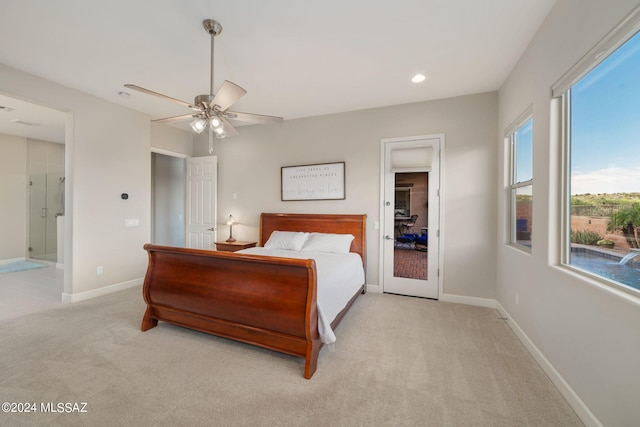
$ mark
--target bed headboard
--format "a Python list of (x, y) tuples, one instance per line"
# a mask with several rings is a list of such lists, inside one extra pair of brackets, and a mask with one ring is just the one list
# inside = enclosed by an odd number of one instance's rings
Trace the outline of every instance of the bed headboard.
[(327, 233), (346, 234), (351, 234), (355, 237), (351, 245), (350, 251), (360, 254), (364, 264), (366, 259), (366, 214), (295, 214), (273, 213), (262, 213), (260, 223), (260, 240), (259, 245), (263, 246), (273, 231), (277, 230), (282, 231), (294, 231)]

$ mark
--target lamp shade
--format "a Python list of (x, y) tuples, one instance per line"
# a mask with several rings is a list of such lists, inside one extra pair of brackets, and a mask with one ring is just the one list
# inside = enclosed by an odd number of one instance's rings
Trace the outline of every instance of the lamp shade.
[(206, 127), (207, 122), (203, 119), (201, 118), (197, 118), (189, 124), (191, 125), (191, 126), (194, 131), (199, 134), (203, 132), (203, 131)]

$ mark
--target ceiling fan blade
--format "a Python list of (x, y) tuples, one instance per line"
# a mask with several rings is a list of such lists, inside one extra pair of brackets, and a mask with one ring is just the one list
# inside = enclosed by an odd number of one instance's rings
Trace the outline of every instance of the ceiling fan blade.
[(225, 80), (210, 104), (217, 105), (220, 111), (224, 111), (246, 94), (246, 90), (235, 84), (226, 80)]
[(178, 99), (167, 96), (132, 84), (125, 84), (124, 86), (127, 88), (131, 89), (151, 95), (175, 102), (179, 103), (187, 107), (191, 108), (193, 106), (189, 103), (185, 102)]
[(158, 123), (172, 123), (176, 122), (185, 121), (197, 116), (197, 114), (188, 114), (184, 115), (176, 116), (164, 118), (151, 120), (151, 122)]
[(233, 111), (227, 111), (225, 116), (229, 119), (252, 123), (261, 124), (275, 124), (282, 123), (283, 119), (282, 117), (263, 115)]

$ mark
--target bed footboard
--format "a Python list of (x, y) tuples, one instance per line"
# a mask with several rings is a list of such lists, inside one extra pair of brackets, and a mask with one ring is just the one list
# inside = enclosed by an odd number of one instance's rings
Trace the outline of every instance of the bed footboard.
[(147, 308), (142, 321), (141, 329), (145, 331), (156, 326), (159, 320), (305, 358), (304, 378), (310, 379), (316, 369), (318, 356), (321, 346), (317, 325), (316, 287), (317, 279), (315, 262), (311, 260), (280, 258), (145, 244), (149, 257), (149, 263), (144, 282), (143, 293)]

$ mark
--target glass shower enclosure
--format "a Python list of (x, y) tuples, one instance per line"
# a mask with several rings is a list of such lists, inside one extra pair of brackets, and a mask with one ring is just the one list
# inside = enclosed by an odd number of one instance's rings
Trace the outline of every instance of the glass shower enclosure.
[(57, 262), (57, 217), (64, 215), (64, 175), (60, 173), (51, 173), (47, 174), (35, 174), (30, 176), (29, 207), (29, 257), (54, 262)]

